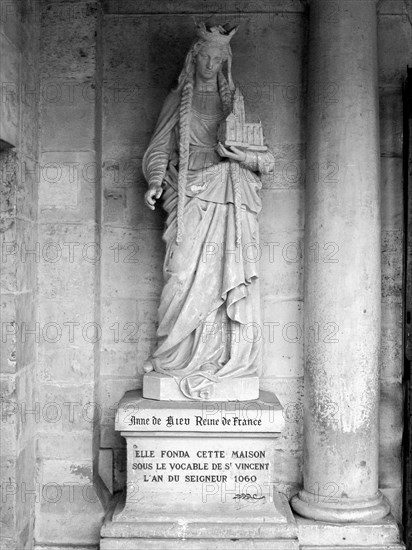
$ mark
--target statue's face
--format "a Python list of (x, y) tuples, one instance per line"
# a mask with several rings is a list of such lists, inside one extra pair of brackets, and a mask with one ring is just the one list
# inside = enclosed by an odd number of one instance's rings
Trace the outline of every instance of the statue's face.
[(196, 57), (196, 74), (201, 77), (205, 81), (213, 81), (218, 73), (222, 65), (223, 59), (221, 48), (217, 46), (203, 45), (199, 51)]

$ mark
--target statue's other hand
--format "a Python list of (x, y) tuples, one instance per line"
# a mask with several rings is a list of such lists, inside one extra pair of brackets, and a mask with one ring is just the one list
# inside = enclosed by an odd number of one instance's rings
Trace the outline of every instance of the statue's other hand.
[(216, 148), (216, 149), (220, 156), (229, 158), (236, 161), (241, 162), (245, 162), (246, 158), (246, 152), (234, 146), (231, 146), (229, 150), (229, 148), (225, 148), (222, 143), (219, 142)]
[(151, 210), (155, 210), (155, 204), (156, 200), (160, 198), (162, 194), (163, 191), (161, 187), (154, 186), (150, 186), (148, 190), (145, 194), (145, 201), (147, 205)]

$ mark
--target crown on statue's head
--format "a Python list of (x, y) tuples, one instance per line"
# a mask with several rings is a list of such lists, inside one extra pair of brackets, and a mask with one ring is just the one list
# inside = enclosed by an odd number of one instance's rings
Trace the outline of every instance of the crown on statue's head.
[(198, 37), (207, 42), (211, 44), (218, 45), (228, 45), (231, 39), (237, 31), (238, 25), (231, 29), (224, 29), (228, 25), (223, 26), (219, 26), (207, 27), (204, 22), (196, 23), (196, 33)]

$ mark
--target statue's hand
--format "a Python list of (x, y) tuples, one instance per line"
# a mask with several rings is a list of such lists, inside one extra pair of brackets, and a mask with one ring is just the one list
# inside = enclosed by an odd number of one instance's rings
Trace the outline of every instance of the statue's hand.
[(155, 210), (155, 204), (156, 200), (160, 198), (162, 194), (163, 191), (161, 187), (154, 186), (150, 186), (148, 190), (145, 194), (145, 201), (147, 205), (150, 209)]
[(216, 148), (217, 151), (220, 156), (229, 158), (236, 161), (241, 162), (245, 162), (246, 158), (246, 152), (241, 150), (234, 146), (231, 146), (230, 149), (225, 147), (219, 142)]

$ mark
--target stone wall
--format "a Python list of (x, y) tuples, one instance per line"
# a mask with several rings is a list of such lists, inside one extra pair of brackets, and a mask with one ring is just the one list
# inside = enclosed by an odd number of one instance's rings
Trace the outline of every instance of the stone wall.
[(0, 225), (1, 267), (1, 297), (0, 304), (2, 336), (2, 350), (0, 368), (0, 391), (2, 414), (1, 422), (0, 477), (2, 501), (0, 516), (0, 545), (3, 550), (32, 548), (36, 488), (35, 484), (37, 415), (35, 402), (37, 393), (35, 375), (37, 335), (36, 319), (37, 309), (37, 256), (36, 252), (37, 230), (38, 138), (38, 41), (39, 31), (37, 2), (33, 0), (12, 0), (1, 3), (0, 24), (0, 46), (2, 59), (0, 66), (1, 97), (0, 108), (0, 179), (1, 221)]
[(46, 2), (42, 2), (40, 78), (41, 98), (41, 176), (39, 184), (39, 240), (42, 256), (39, 265), (39, 320), (42, 336), (39, 346), (38, 370), (39, 400), (43, 412), (39, 426), (38, 469), (38, 484), (46, 490), (37, 506), (35, 538), (38, 544), (93, 543), (97, 541), (104, 512), (103, 500), (107, 491), (103, 489), (97, 473), (99, 423), (94, 421), (96, 396), (99, 386), (99, 309), (100, 271), (99, 267), (100, 187), (101, 81), (100, 70), (101, 12), (99, 2)]

